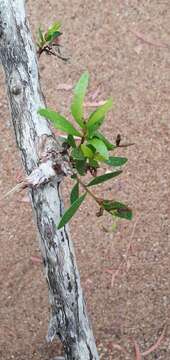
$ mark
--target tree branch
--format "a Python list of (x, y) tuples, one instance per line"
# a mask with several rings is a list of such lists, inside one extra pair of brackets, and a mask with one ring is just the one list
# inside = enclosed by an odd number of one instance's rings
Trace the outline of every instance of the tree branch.
[[(5, 73), (12, 120), (17, 144), (21, 154), (26, 173), (29, 178), (46, 163), (46, 175), (47, 181), (43, 181), (36, 186), (32, 186), (29, 191), (40, 237), (40, 243), (44, 266), (45, 274), (48, 285), (51, 308), (51, 317), (47, 339), (51, 342), (56, 335), (61, 339), (65, 350), (65, 359), (72, 360), (97, 360), (98, 356), (92, 332), (87, 315), (73, 248), (67, 226), (57, 232), (56, 225), (63, 213), (63, 204), (60, 192), (60, 183), (63, 176), (69, 174), (70, 168), (68, 160), (62, 157), (60, 144), (54, 137), (46, 120), (37, 114), (38, 109), (45, 106), (40, 86), (36, 55), (28, 25), (25, 17), (24, 0), (0, 0), (0, 56)], [(53, 160), (56, 165), (54, 173)]]

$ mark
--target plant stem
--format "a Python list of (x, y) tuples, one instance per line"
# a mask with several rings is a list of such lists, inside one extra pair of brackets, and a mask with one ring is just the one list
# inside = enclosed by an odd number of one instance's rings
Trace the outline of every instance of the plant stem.
[(79, 183), (85, 190), (95, 201), (96, 203), (97, 201), (97, 203), (101, 208), (101, 200), (94, 195), (82, 181), (76, 174), (76, 178)]

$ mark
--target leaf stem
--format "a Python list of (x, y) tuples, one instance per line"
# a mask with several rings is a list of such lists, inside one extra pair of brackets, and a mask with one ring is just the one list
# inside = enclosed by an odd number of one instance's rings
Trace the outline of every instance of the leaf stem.
[(80, 143), (78, 146), (79, 149), (81, 147), (81, 143), (82, 145), (86, 139), (86, 129), (83, 129), (83, 131)]
[(101, 205), (102, 201), (94, 195), (82, 181), (76, 174), (76, 178), (79, 183), (85, 190), (95, 201), (96, 203), (97, 201), (97, 203), (101, 208)]
[(125, 147), (127, 147), (135, 145), (135, 143), (129, 143), (125, 144), (121, 144), (116, 146), (116, 148)]

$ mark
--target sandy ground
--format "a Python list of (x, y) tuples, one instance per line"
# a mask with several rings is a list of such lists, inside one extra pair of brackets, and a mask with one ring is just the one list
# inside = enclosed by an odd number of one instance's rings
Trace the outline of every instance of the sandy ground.
[[(135, 142), (135, 146), (116, 152), (128, 157), (129, 161), (121, 177), (101, 188), (101, 192), (107, 196), (113, 196), (126, 202), (133, 208), (134, 218), (132, 222), (119, 221), (115, 232), (105, 232), (102, 225), (110, 229), (111, 223), (109, 218), (99, 219), (95, 217), (96, 206), (90, 201), (83, 206), (71, 225), (72, 237), (74, 241), (84, 291), (100, 355), (102, 360), (135, 360), (134, 339), (143, 353), (152, 346), (160, 337), (164, 324), (168, 324), (160, 345), (144, 358), (149, 359), (169, 360), (170, 356), (170, 243), (168, 221), (170, 210), (168, 202), (169, 189), (168, 185), (169, 159), (170, 155), (168, 145), (170, 130), (169, 120), (170, 98), (170, 1), (106, 0), (36, 1), (28, 0), (27, 5), (28, 15), (34, 35), (39, 24), (47, 26), (56, 20), (61, 20), (63, 25), (63, 52), (71, 57), (67, 64), (54, 58), (42, 56), (40, 60), (40, 69), (43, 88), (48, 105), (67, 115), (72, 92), (64, 90), (57, 90), (57, 85), (74, 83), (85, 69), (89, 70), (91, 77), (90, 95), (99, 88), (98, 101), (103, 100), (111, 95), (115, 101), (115, 110), (110, 113), (103, 129), (112, 142), (119, 132), (122, 136), (123, 141)], [(48, 346), (45, 339), (49, 314), (47, 289), (40, 264), (31, 261), (31, 257), (40, 255), (30, 205), (20, 201), (25, 194), (15, 196), (0, 207), (0, 359), (5, 360), (50, 360), (54, 355), (61, 354), (61, 346), (58, 340)], [(0, 135), (0, 194), (4, 193), (16, 184), (16, 178), (21, 169), (20, 157), (16, 148), (9, 115), (3, 75), (1, 70), (0, 83)], [(65, 197), (67, 202), (69, 191), (68, 184), (64, 188)], [(125, 348), (125, 353), (118, 345)], [(89, 94), (87, 101), (91, 101)]]

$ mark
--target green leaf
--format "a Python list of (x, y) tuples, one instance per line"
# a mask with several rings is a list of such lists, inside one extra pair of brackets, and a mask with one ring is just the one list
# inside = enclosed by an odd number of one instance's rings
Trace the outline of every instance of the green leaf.
[(51, 32), (58, 31), (59, 31), (61, 27), (61, 22), (57, 21), (53, 23), (51, 27), (49, 27), (48, 31), (53, 31)]
[(115, 210), (115, 201), (113, 200), (103, 200), (102, 205), (106, 211), (110, 212), (111, 210)]
[(88, 85), (89, 79), (89, 75), (87, 71), (83, 73), (76, 85), (74, 91), (74, 95), (73, 100), (71, 106), (71, 112), (74, 118), (81, 128), (84, 128), (83, 115), (83, 105), (84, 99)]
[(79, 174), (83, 176), (85, 175), (86, 171), (86, 160), (75, 160), (75, 167)]
[(89, 159), (93, 158), (94, 154), (92, 150), (87, 145), (83, 144), (81, 144), (81, 149), (85, 157), (89, 158)]
[(99, 164), (96, 160), (92, 159), (89, 159), (89, 163), (91, 167), (96, 169), (99, 168)]
[(58, 113), (48, 108), (44, 108), (46, 109), (42, 109), (38, 110), (38, 113), (42, 116), (43, 116), (47, 118), (53, 123), (54, 127), (62, 131), (68, 133), (66, 134), (74, 135), (80, 137), (81, 137), (81, 135), (73, 126), (70, 122), (61, 115)]
[(44, 42), (44, 38), (43, 33), (41, 29), (41, 27), (38, 28), (38, 32), (39, 40), (43, 43)]
[[(49, 34), (49, 36), (57, 32), (59, 32), (59, 31), (61, 27), (61, 23), (59, 22), (55, 22), (52, 24), (53, 25), (49, 27), (45, 35), (48, 36)], [(47, 41), (47, 38), (46, 39)]]
[(133, 215), (132, 214), (132, 210), (129, 208), (124, 204), (116, 201), (104, 200), (102, 204), (105, 210), (117, 217), (122, 218), (129, 220), (131, 220)]
[(79, 196), (79, 183), (77, 182), (73, 187), (71, 191), (70, 197), (70, 201), (72, 205), (75, 201), (76, 201)]
[(103, 141), (97, 138), (93, 138), (93, 139), (88, 141), (88, 144), (92, 145), (103, 158), (107, 160), (109, 157), (107, 148)]
[(111, 179), (117, 176), (122, 173), (121, 169), (120, 171), (111, 172), (100, 176), (96, 177), (89, 183), (88, 184), (87, 186), (91, 186), (99, 184)]
[(73, 202), (70, 208), (66, 210), (59, 223), (57, 227), (59, 229), (60, 229), (65, 225), (66, 225), (76, 212), (82, 203), (85, 198), (85, 197), (87, 193), (84, 193), (83, 195), (79, 197), (76, 201)]
[(52, 42), (53, 40), (61, 35), (62, 35), (62, 33), (58, 31), (56, 31), (52, 33), (50, 32), (49, 34), (48, 31), (45, 35), (45, 40), (48, 42)]
[(104, 135), (97, 131), (97, 133), (96, 131), (94, 135), (96, 135), (94, 136), (102, 140), (105, 144), (108, 150), (112, 150), (116, 148), (116, 145), (111, 144), (108, 140), (108, 139), (104, 137)]
[(68, 143), (70, 147), (75, 148), (76, 148), (76, 143), (73, 136), (72, 135), (68, 135), (66, 142)]
[(125, 218), (123, 219), (131, 220), (133, 218), (133, 214), (131, 209), (127, 207), (122, 207), (118, 209), (114, 212), (114, 215), (120, 218)]
[(112, 108), (113, 104), (113, 102), (111, 98), (109, 100), (104, 103), (106, 104), (99, 106), (101, 107), (98, 107), (96, 111), (91, 114), (87, 123), (87, 128), (89, 129), (94, 126), (94, 125), (98, 123), (100, 124), (101, 121), (108, 111)]
[(105, 162), (106, 161), (105, 158), (98, 153), (94, 155), (94, 160), (101, 162)]
[(99, 122), (97, 122), (92, 126), (90, 126), (89, 129), (87, 124), (88, 133), (88, 137), (91, 138), (95, 135), (95, 133), (97, 130), (102, 124), (105, 118), (104, 115), (102, 118), (97, 121)]
[(105, 161), (105, 163), (111, 166), (117, 167), (115, 166), (121, 166), (125, 164), (128, 160), (127, 158), (121, 157), (109, 157), (109, 159)]
[(85, 159), (83, 154), (79, 148), (73, 148), (71, 153), (71, 157), (76, 160), (84, 160)]

